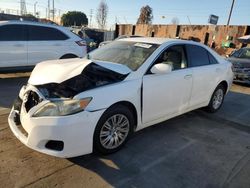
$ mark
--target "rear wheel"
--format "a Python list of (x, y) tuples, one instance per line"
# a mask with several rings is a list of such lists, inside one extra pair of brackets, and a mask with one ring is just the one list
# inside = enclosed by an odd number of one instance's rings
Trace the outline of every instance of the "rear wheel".
[(225, 87), (224, 89), (223, 85), (219, 85), (215, 90), (210, 100), (210, 102), (208, 106), (207, 107), (207, 111), (214, 113), (215, 112), (218, 110), (219, 110), (223, 103), (225, 94)]
[(100, 119), (95, 130), (94, 137), (94, 151), (103, 154), (109, 154), (117, 151), (125, 144), (129, 137), (132, 132), (134, 123), (133, 116), (129, 109), (121, 105), (117, 105), (117, 106), (112, 107), (106, 111)]

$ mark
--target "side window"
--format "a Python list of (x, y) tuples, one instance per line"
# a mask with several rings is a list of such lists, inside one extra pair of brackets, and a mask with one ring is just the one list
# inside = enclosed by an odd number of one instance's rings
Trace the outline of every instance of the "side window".
[(68, 39), (68, 35), (67, 37), (65, 34), (58, 30), (54, 28), (39, 26), (34, 26), (28, 25), (29, 31), (29, 40), (32, 41), (37, 41), (54, 40), (64, 40)]
[(218, 63), (214, 56), (208, 52), (208, 55), (210, 64), (218, 64)]
[(177, 70), (182, 69), (187, 67), (187, 63), (185, 54), (184, 47), (181, 45), (175, 45), (177, 46), (172, 46), (166, 49), (160, 56), (156, 61), (156, 63), (161, 63), (170, 64), (172, 66), (172, 70)]
[(199, 46), (193, 45), (186, 45), (186, 48), (190, 63), (191, 67), (195, 67), (200, 66), (209, 65), (210, 63), (207, 50)]
[(27, 39), (27, 33), (24, 25), (14, 24), (12, 25), (6, 25), (0, 26), (0, 41), (26, 41)]

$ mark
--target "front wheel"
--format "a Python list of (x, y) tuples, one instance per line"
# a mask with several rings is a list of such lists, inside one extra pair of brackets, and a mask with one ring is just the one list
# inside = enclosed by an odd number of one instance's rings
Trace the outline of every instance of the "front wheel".
[(224, 89), (223, 85), (219, 85), (215, 90), (210, 100), (210, 102), (208, 106), (207, 107), (207, 111), (214, 113), (215, 112), (218, 110), (219, 110), (223, 103), (225, 94), (225, 87)]
[(109, 154), (118, 151), (126, 142), (131, 133), (132, 133), (134, 122), (133, 116), (129, 109), (121, 105), (117, 105), (117, 106), (112, 107), (106, 111), (100, 119), (96, 127), (94, 135), (94, 151), (103, 154)]

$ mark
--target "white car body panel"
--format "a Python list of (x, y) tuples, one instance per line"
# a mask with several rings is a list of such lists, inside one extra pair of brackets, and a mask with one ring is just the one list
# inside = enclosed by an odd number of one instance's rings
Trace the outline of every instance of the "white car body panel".
[[(49, 99), (44, 98), (42, 102), (36, 106), (32, 107), (28, 113), (26, 113), (22, 103), (21, 122), (22, 126), (28, 133), (28, 137), (24, 137), (13, 121), (15, 112), (13, 108), (9, 117), (9, 124), (11, 129), (18, 139), (29, 147), (40, 152), (59, 157), (71, 157), (91, 153), (93, 148), (93, 139), (94, 131), (98, 121), (106, 110), (111, 106), (117, 103), (128, 103), (132, 105), (136, 112), (136, 117), (137, 123), (135, 129), (136, 131), (171, 118), (176, 116), (201, 107), (207, 106), (214, 90), (221, 82), (225, 82), (228, 86), (228, 91), (232, 83), (233, 75), (230, 64), (208, 48), (207, 49), (210, 53), (214, 55), (219, 64), (206, 66), (197, 68), (189, 68), (173, 71), (167, 74), (157, 75), (149, 74), (145, 74), (154, 61), (163, 50), (174, 44), (190, 44), (201, 45), (196, 43), (188, 41), (159, 39), (155, 38), (130, 38), (120, 40), (123, 41), (149, 42), (161, 45), (144, 63), (138, 70), (133, 71), (124, 65), (106, 62), (93, 62), (105, 68), (124, 75), (128, 75), (124, 80), (115, 83), (94, 88), (79, 93), (72, 98), (74, 99), (93, 98), (84, 111), (72, 115), (51, 117), (31, 117), (44, 103), (49, 102)], [(32, 73), (28, 82), (28, 86), (21, 89), (19, 96), (22, 100), (28, 90), (33, 90), (40, 95), (35, 86), (50, 83), (60, 83), (80, 74), (92, 61), (85, 59), (70, 59), (62, 61), (49, 61), (38, 64)], [(44, 145), (49, 140), (63, 140), (65, 144), (63, 151), (55, 151), (45, 148)]]
[(193, 84), (191, 97), (190, 102), (190, 106), (194, 106), (207, 102), (207, 105), (210, 99), (210, 95), (207, 95), (213, 92), (215, 87), (218, 85), (218, 81), (220, 80), (220, 72), (215, 71), (222, 65), (208, 65), (206, 66), (196, 67), (192, 68), (193, 74)]
[(59, 59), (65, 54), (74, 54), (78, 56), (79, 57), (83, 57), (83, 49), (81, 53), (77, 50), (77, 44), (74, 44), (74, 41), (67, 40), (65, 41), (28, 41), (28, 65), (30, 65), (31, 66), (36, 64), (36, 62), (40, 62), (48, 60)]
[[(30, 136), (26, 137), (22, 134), (13, 121), (14, 111), (12, 110), (10, 114), (8, 122), (12, 131), (19, 140), (24, 144), (30, 148), (50, 155), (66, 158), (84, 154), (85, 153), (91, 153), (92, 149), (93, 139), (92, 139), (95, 125), (104, 111), (105, 110), (101, 110), (96, 112), (90, 112), (84, 111), (84, 112), (62, 118), (58, 117), (49, 118), (43, 117), (41, 122), (41, 118), (31, 118), (29, 114), (22, 114), (22, 120), (21, 120), (25, 130), (27, 131)], [(54, 140), (64, 140), (64, 151), (57, 151), (49, 150), (43, 146), (47, 143), (46, 142), (51, 139)], [(84, 142), (79, 141), (84, 138)], [(65, 135), (65, 132), (70, 133)], [(94, 126), (89, 126), (91, 124)]]
[(0, 68), (3, 67), (13, 67), (17, 66), (21, 64), (22, 65), (27, 66), (27, 41), (0, 41)]
[[(184, 69), (182, 70), (174, 71), (169, 74), (163, 75), (145, 75), (143, 78), (143, 123), (148, 123), (157, 119), (162, 118), (171, 114), (180, 113), (184, 111), (188, 108), (191, 93), (192, 85), (192, 69)], [(178, 95), (173, 96), (173, 93), (178, 93)]]
[[(28, 83), (34, 85), (39, 85), (49, 83), (60, 83), (71, 78), (80, 74), (86, 66), (93, 62), (92, 61), (87, 59), (78, 59), (74, 58), (72, 59), (68, 59), (57, 61), (59, 60), (53, 60), (40, 63), (35, 67), (29, 79)], [(131, 72), (131, 70), (127, 67), (123, 65), (106, 62), (101, 62), (95, 61), (94, 63), (111, 70), (117, 72), (121, 74), (127, 74)]]
[(85, 61), (84, 63), (82, 59), (77, 59), (73, 58), (75, 59), (69, 59), (61, 60), (58, 62), (57, 60), (53, 60), (40, 63), (34, 68), (29, 79), (28, 83), (34, 85), (39, 85), (49, 83), (59, 83), (71, 78), (75, 76), (80, 74), (85, 67), (92, 61), (89, 60)]

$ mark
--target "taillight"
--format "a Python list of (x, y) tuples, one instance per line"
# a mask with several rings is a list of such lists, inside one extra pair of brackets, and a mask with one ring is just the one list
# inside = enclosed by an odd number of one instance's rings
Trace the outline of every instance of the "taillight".
[(80, 46), (86, 46), (86, 42), (83, 40), (79, 40), (81, 41), (74, 41)]

